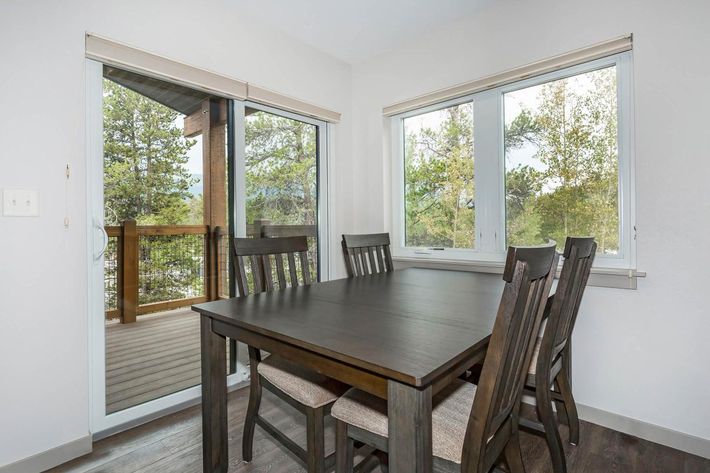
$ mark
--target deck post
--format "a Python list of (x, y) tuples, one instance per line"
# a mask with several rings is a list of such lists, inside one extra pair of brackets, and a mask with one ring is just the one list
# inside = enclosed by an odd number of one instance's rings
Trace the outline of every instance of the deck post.
[(264, 238), (264, 227), (271, 225), (271, 219), (255, 219), (253, 223), (254, 229), (254, 236), (257, 238)]
[(121, 244), (119, 264), (119, 284), (120, 288), (119, 292), (120, 296), (118, 303), (120, 319), (121, 323), (132, 323), (136, 321), (137, 312), (139, 301), (138, 302), (139, 254), (139, 246), (136, 220), (130, 219), (123, 222), (121, 228), (121, 236), (120, 240)]
[(202, 121), (201, 125), (203, 153), (203, 212), (204, 224), (209, 226), (209, 234), (205, 242), (205, 253), (206, 257), (205, 272), (205, 294), (209, 300), (215, 300), (219, 298), (218, 282), (219, 276), (219, 267), (216, 262), (212, 233), (217, 226), (227, 227), (226, 130), (226, 112), (227, 104), (225, 99), (207, 99), (202, 104)]

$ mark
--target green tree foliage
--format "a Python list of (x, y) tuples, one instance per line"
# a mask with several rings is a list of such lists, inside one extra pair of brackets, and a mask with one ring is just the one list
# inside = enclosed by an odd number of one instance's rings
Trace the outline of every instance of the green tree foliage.
[(618, 214), (618, 179), (616, 77), (614, 67), (585, 74), (585, 79), (589, 81), (586, 87), (575, 86), (573, 78), (550, 82), (541, 87), (538, 108), (532, 111), (523, 109), (506, 129), (506, 152), (522, 147), (527, 142), (533, 143), (536, 151), (532, 159), (539, 163), (538, 171), (529, 165), (519, 165), (506, 171), (508, 244), (533, 244), (552, 238), (562, 245), (567, 235), (595, 235), (602, 253), (616, 253), (619, 247)]
[[(538, 106), (528, 109), (521, 103), (521, 109), (505, 128), (504, 146), (506, 154), (506, 219), (508, 244), (521, 245), (537, 244), (553, 238), (562, 246), (567, 235), (594, 235), (602, 253), (617, 253), (619, 248), (616, 74), (613, 67), (537, 86)], [(464, 104), (414, 118), (427, 126), (408, 126), (405, 118), (405, 165), (406, 243), (410, 246), (437, 246), (469, 249), (475, 240), (473, 129), (472, 104)], [(528, 159), (516, 160), (516, 153), (526, 154)]]
[(316, 130), (313, 125), (259, 111), (248, 116), (246, 130), (246, 151), (247, 221), (252, 222), (256, 219), (269, 219), (275, 223), (281, 224), (316, 225), (317, 172), (316, 151)]
[[(109, 80), (104, 80), (104, 181), (105, 221), (107, 225), (117, 225), (128, 219), (135, 219), (139, 225), (156, 224), (164, 225), (202, 223), (201, 195), (193, 199), (188, 189), (195, 182), (186, 167), (189, 149), (196, 141), (184, 139), (182, 131), (174, 122), (180, 115), (175, 111)], [(197, 235), (140, 237), (139, 250), (139, 300), (141, 304), (182, 298), (201, 294), (203, 290), (203, 278), (201, 272), (204, 254), (203, 237)], [(108, 304), (115, 304), (115, 286), (111, 281), (116, 277), (117, 267), (107, 260), (106, 272), (107, 278), (106, 295)]]
[(442, 115), (440, 124), (409, 132), (405, 121), (406, 240), (408, 246), (425, 246), (461, 248), (473, 248), (475, 239), (473, 132), (472, 107), (470, 103), (448, 108), (433, 113)]
[(104, 175), (106, 220), (107, 224), (116, 224), (127, 219), (135, 219), (141, 224), (182, 224), (189, 215), (189, 187), (195, 182), (186, 167), (188, 159), (187, 152), (195, 142), (184, 138), (181, 129), (174, 123), (179, 114), (175, 111), (109, 80), (104, 80)]
[[(247, 222), (252, 224), (255, 220), (268, 219), (274, 224), (285, 225), (317, 225), (317, 133), (314, 125), (261, 111), (256, 111), (248, 115), (245, 129), (246, 141), (246, 188), (247, 197), (246, 206)], [(317, 261), (317, 242), (315, 238), (309, 238), (309, 260), (312, 274), (316, 275)]]

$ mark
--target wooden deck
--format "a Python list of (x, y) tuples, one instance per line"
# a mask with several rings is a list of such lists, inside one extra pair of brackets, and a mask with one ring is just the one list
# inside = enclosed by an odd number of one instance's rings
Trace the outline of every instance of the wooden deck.
[(106, 394), (107, 412), (111, 413), (171, 394), (200, 384), (200, 358), (199, 315), (188, 308), (176, 310), (143, 316), (133, 323), (127, 324), (111, 323), (106, 325)]

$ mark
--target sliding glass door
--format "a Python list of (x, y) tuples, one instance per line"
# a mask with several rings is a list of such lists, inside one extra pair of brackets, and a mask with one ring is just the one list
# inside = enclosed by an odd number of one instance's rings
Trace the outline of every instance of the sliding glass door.
[[(262, 238), (303, 235), (309, 238), (311, 271), (320, 278), (327, 278), (326, 159), (327, 127), (323, 122), (261, 105), (222, 98), (184, 86), (87, 60), (87, 125), (91, 224), (89, 228), (90, 275), (90, 308), (92, 408), (92, 432), (103, 432), (194, 400), (200, 396), (199, 318), (190, 305), (237, 295), (230, 279), (229, 240), (235, 236)], [(249, 379), (245, 347), (235, 352), (226, 344), (230, 366), (228, 384), (233, 387)]]
[[(91, 304), (93, 432), (99, 432), (192, 400), (199, 396), (200, 373), (199, 316), (190, 309), (190, 305), (230, 296), (227, 247), (234, 223), (230, 172), (232, 143), (231, 101), (208, 93), (122, 69), (87, 60), (87, 126), (92, 222), (90, 236), (92, 287), (90, 296)], [(239, 381), (238, 374), (231, 379), (232, 384)]]
[(256, 237), (274, 237), (304, 235), (309, 237), (309, 258), (312, 274), (318, 274), (318, 243), (319, 125), (303, 121), (303, 116), (297, 119), (250, 106), (245, 109), (245, 195), (247, 236)]

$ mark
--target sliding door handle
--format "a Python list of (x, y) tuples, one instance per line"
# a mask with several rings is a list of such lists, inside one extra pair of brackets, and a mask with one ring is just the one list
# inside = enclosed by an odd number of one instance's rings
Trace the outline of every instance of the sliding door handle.
[(109, 241), (109, 237), (102, 222), (101, 222), (96, 219), (94, 221), (95, 228), (99, 229), (102, 233), (103, 238), (103, 242), (102, 247), (99, 253), (95, 257), (96, 260), (100, 260), (104, 255), (107, 249)]

